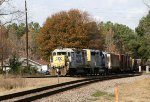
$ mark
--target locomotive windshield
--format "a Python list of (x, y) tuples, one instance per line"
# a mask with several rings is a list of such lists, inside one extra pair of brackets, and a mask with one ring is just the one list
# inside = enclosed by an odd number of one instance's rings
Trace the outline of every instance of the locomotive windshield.
[(57, 55), (66, 55), (66, 52), (57, 52)]

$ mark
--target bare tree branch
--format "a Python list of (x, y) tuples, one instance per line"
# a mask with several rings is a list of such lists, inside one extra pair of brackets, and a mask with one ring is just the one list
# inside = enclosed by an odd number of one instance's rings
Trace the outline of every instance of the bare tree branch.
[[(0, 0), (0, 13), (1, 21), (2, 25), (7, 25), (5, 24), (11, 23), (18, 20), (19, 21), (20, 20), (21, 22), (20, 18), (21, 20), (23, 16), (24, 16), (25, 12), (21, 11), (17, 9), (15, 9), (17, 8), (13, 6), (11, 2), (13, 0)], [(6, 3), (5, 4), (5, 5), (2, 4)]]
[(0, 16), (9, 15), (15, 14), (16, 13), (20, 13), (22, 11), (17, 10), (19, 11), (16, 11), (8, 13), (1, 13)]
[(143, 0), (143, 2), (150, 10), (150, 4), (148, 4), (147, 0)]
[(4, 2), (8, 2), (10, 0), (0, 0), (0, 4), (1, 6)]

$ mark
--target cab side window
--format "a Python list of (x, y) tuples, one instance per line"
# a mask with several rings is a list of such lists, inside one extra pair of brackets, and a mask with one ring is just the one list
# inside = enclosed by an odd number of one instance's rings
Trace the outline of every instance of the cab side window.
[(69, 51), (68, 54), (69, 58), (71, 55)]
[(53, 52), (53, 56), (57, 55), (56, 54), (56, 52)]

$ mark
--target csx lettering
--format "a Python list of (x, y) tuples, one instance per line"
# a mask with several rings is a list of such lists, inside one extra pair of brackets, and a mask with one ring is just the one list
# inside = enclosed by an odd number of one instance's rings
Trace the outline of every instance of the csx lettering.
[(56, 60), (57, 62), (57, 60), (60, 61), (63, 59), (61, 57), (57, 57)]

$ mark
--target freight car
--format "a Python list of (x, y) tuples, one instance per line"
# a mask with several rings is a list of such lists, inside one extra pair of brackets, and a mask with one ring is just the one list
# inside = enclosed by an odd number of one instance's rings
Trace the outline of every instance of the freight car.
[(108, 53), (104, 56), (106, 56), (105, 62), (105, 66), (108, 70), (108, 72), (120, 72), (131, 71), (133, 66), (132, 65), (132, 59), (129, 55), (125, 54), (118, 54)]
[(104, 52), (99, 50), (89, 49), (85, 49), (67, 48), (58, 48), (60, 49), (56, 49), (52, 52), (51, 61), (50, 59), (51, 69), (51, 75), (57, 75), (58, 71), (60, 75), (79, 75), (77, 74), (84, 75), (89, 75), (87, 74), (94, 75), (98, 75), (110, 73), (115, 72), (119, 72), (132, 71), (133, 69), (133, 64), (132, 59), (129, 55), (123, 54), (116, 54)]

